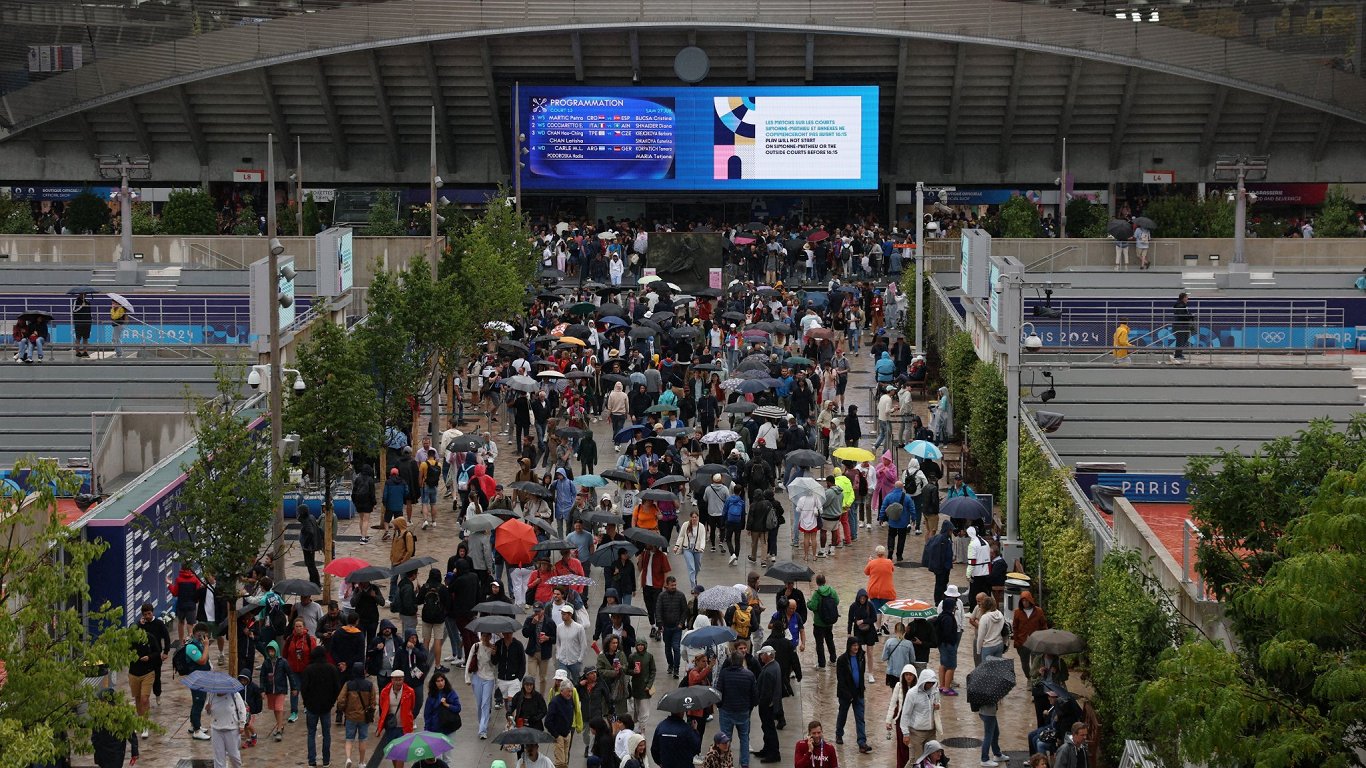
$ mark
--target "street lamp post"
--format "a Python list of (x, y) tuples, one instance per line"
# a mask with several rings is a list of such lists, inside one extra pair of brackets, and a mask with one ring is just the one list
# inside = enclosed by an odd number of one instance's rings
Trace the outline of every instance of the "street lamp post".
[(1234, 251), (1229, 271), (1246, 272), (1245, 252), (1247, 203), (1249, 196), (1244, 183), (1249, 180), (1260, 180), (1266, 178), (1269, 160), (1269, 155), (1224, 155), (1216, 158), (1212, 174), (1216, 179), (1236, 181)]
[[(429, 179), (430, 183), (430, 237), (429, 256), (432, 280), (434, 284), (439, 278), (439, 228), (443, 218), (437, 213), (438, 203), (437, 191), (444, 184), (437, 172), (437, 134), (436, 105), (431, 110)], [(437, 442), (441, 429), (439, 422), (441, 386), (439, 355), (433, 354), (431, 377), (430, 428), (434, 448), (441, 449)]]
[(119, 196), (121, 227), (121, 252), (119, 261), (132, 263), (133, 259), (132, 236), (132, 194), (129, 182), (130, 178), (150, 179), (150, 158), (146, 156), (135, 157), (121, 154), (97, 155), (98, 170), (102, 178), (118, 178), (120, 182)]
[[(266, 236), (271, 240), (268, 249), (268, 268), (272, 289), (269, 302), (269, 356), (270, 368), (269, 417), (271, 434), (270, 445), (271, 465), (273, 472), (278, 472), (283, 465), (281, 453), (283, 409), (281, 387), (281, 358), (279, 318), (280, 305), (277, 298), (279, 274), (279, 256), (283, 251), (283, 247), (277, 245), (277, 219), (274, 196), (274, 171), (275, 167), (273, 134), (268, 134), (266, 187), (267, 205), (267, 223)], [(272, 522), (272, 539), (273, 571), (275, 580), (284, 579), (284, 527), (283, 506), (282, 502), (276, 505)]]
[(306, 235), (303, 224), (303, 192), (302, 167), (301, 138), (296, 136), (296, 167), (295, 171), (296, 201), (296, 234), (301, 237)]
[(919, 354), (925, 354), (923, 342), (923, 324), (924, 310), (923, 306), (924, 264), (924, 255), (925, 251), (924, 242), (925, 233), (924, 218), (924, 182), (917, 181), (915, 187), (915, 214), (916, 218), (915, 241), (915, 269), (916, 273), (915, 288), (915, 351)]

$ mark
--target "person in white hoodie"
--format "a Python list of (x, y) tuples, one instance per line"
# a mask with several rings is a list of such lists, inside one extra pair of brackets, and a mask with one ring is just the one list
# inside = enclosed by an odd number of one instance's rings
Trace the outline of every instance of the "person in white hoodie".
[(1004, 642), (1003, 631), (1005, 624), (1005, 619), (994, 598), (987, 595), (983, 602), (983, 611), (978, 621), (975, 640), (975, 645), (979, 660), (995, 656), (1003, 656), (1004, 650)]
[[(906, 693), (900, 708), (899, 727), (902, 745), (906, 747), (908, 755), (920, 755), (926, 743), (936, 737), (936, 711), (940, 708), (937, 673), (927, 668), (916, 676), (913, 689)], [(906, 681), (908, 671), (914, 673), (914, 665), (907, 665), (903, 668), (902, 681)], [(898, 694), (894, 690), (893, 697)]]
[(979, 533), (979, 529), (973, 525), (966, 528), (966, 537), (968, 541), (967, 564), (967, 574), (969, 578), (969, 587), (968, 604), (974, 604), (978, 593), (992, 594), (989, 583), (990, 564), (992, 558), (989, 541)]
[(210, 716), (210, 728), (215, 768), (242, 768), (240, 749), (240, 733), (247, 721), (247, 708), (241, 695), (235, 691), (231, 693), (215, 693), (209, 696), (206, 706), (206, 711)]

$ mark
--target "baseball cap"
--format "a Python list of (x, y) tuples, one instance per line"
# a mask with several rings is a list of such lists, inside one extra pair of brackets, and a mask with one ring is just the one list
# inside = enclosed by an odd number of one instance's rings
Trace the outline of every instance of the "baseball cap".
[(573, 614), (574, 610), (572, 606), (565, 604), (566, 605), (561, 605), (559, 609), (561, 613), (566, 613)]
[(725, 743), (729, 743), (731, 740), (730, 736), (725, 733), (718, 732), (714, 737), (714, 743), (719, 744)]
[(765, 645), (759, 649), (759, 655), (776, 655), (776, 651), (773, 647), (769, 645)]
[(395, 669), (390, 674), (390, 678), (401, 678), (405, 677), (405, 673), (401, 670)]
[(389, 474), (392, 476), (396, 476), (399, 474), (399, 470), (395, 467), (396, 468), (391, 468)]

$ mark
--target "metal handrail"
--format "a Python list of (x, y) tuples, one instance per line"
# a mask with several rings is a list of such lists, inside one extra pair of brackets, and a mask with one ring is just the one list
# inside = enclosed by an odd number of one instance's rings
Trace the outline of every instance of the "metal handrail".
[(239, 270), (246, 269), (246, 265), (243, 259), (234, 259), (226, 255), (213, 250), (203, 243), (191, 241), (189, 247), (191, 254), (197, 254), (201, 252), (207, 257), (207, 268), (216, 269), (222, 268), (217, 262), (225, 263), (229, 268)]

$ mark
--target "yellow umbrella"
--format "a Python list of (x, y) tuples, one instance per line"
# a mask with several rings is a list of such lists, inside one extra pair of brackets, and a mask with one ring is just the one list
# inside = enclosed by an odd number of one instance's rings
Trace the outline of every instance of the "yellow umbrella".
[(834, 451), (831, 455), (835, 458), (844, 461), (862, 462), (875, 460), (875, 455), (870, 451), (865, 449), (854, 447), (843, 447)]
[(576, 337), (570, 336), (563, 336), (558, 339), (558, 342), (568, 344), (579, 346), (586, 346), (586, 342)]

